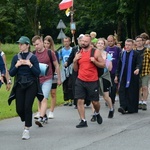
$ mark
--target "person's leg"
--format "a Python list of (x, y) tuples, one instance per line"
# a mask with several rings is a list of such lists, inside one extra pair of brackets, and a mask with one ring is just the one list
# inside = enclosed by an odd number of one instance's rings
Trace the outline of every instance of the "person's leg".
[(25, 96), (25, 127), (31, 127), (32, 125), (32, 110), (33, 104), (37, 91), (37, 85), (35, 81), (33, 84), (26, 89)]
[(85, 120), (85, 112), (84, 103), (84, 99), (78, 99), (77, 103), (78, 111), (79, 115), (81, 120)]
[(77, 107), (78, 111), (81, 121), (77, 126), (76, 124), (76, 128), (88, 127), (87, 126), (87, 122), (85, 118), (85, 112), (84, 103), (84, 99), (78, 99), (77, 103)]
[(111, 74), (112, 88), (111, 86), (109, 95), (112, 101), (113, 106), (115, 102), (115, 100), (117, 89), (117, 84), (114, 82), (115, 74)]
[(102, 121), (102, 117), (101, 117), (99, 112), (100, 110), (99, 94), (99, 82), (97, 81), (93, 82), (90, 82), (86, 83), (87, 93), (87, 99), (92, 101), (93, 106), (95, 111), (95, 114), (97, 119), (97, 123), (100, 124), (101, 124), (103, 120)]
[(92, 101), (93, 106), (95, 111), (96, 119), (97, 117), (97, 122), (98, 124), (102, 124), (103, 121), (101, 116), (100, 115), (99, 110), (100, 112), (100, 102), (98, 101)]
[(79, 99), (77, 101), (77, 107), (78, 111), (81, 121), (76, 127), (77, 128), (87, 127), (87, 121), (85, 119), (85, 114), (84, 101), (85, 95), (86, 93), (84, 87), (84, 82), (79, 79), (76, 80), (75, 93), (75, 99)]
[(69, 99), (67, 94), (68, 84), (68, 78), (65, 78), (67, 79), (63, 82), (62, 86), (63, 90), (63, 93), (64, 103), (65, 101), (64, 106), (67, 106), (69, 103)]
[(51, 99), (50, 110), (48, 114), (48, 118), (51, 119), (55, 118), (54, 117), (54, 112), (53, 114), (56, 103), (56, 95), (57, 83), (53, 83), (52, 86), (51, 93), (50, 91)]
[(51, 92), (51, 102), (50, 111), (53, 112), (56, 104), (56, 89), (52, 89)]
[(35, 125), (36, 123), (39, 127), (43, 127), (42, 123), (46, 123), (48, 120), (46, 113), (47, 109), (47, 102), (50, 92), (52, 84), (52, 79), (45, 81), (42, 85), (42, 93), (43, 91), (44, 98), (41, 103), (41, 106), (40, 117), (36, 122), (35, 120)]
[(21, 120), (21, 121), (25, 121), (25, 112), (24, 114), (25, 110), (25, 91), (21, 88), (22, 87), (18, 84), (16, 88), (16, 94), (15, 92), (16, 98), (16, 102), (15, 100), (16, 104), (16, 111), (19, 116), (20, 116)]
[(110, 110), (109, 111), (108, 118), (113, 118), (114, 114), (114, 110), (111, 99), (109, 96), (109, 92), (107, 91), (108, 92), (104, 92), (103, 95), (104, 99), (108, 105), (108, 106)]
[(113, 109), (113, 107), (111, 99), (109, 96), (109, 92), (104, 92), (103, 95), (104, 100), (107, 102), (109, 108), (112, 109)]
[(91, 121), (93, 122), (97, 121), (96, 120), (95, 110), (93, 104), (91, 102), (91, 107), (93, 115), (92, 116)]
[(145, 75), (147, 76), (142, 77), (142, 91), (143, 101), (142, 110), (147, 110), (147, 100), (149, 91), (148, 90), (148, 86), (150, 78), (150, 75)]

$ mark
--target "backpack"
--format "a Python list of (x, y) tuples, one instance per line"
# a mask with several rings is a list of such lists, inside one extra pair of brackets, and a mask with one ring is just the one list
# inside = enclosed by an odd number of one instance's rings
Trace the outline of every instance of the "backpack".
[[(26, 60), (29, 60), (32, 56), (33, 55), (30, 51), (26, 58)], [(22, 59), (22, 57), (20, 53), (17, 54), (18, 58), (18, 59)]]
[[(104, 68), (100, 68), (95, 65), (97, 68), (98, 73), (98, 77), (101, 77), (102, 76), (104, 72)], [(94, 57), (94, 54), (96, 49), (94, 48), (92, 48), (91, 52), (90, 57)]]

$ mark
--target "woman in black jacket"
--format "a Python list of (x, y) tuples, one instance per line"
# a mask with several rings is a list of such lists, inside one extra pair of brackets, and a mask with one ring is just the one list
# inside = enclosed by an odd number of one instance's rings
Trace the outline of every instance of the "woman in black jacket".
[(9, 72), (10, 76), (14, 77), (15, 75), (15, 81), (14, 86), (10, 95), (8, 102), (10, 104), (13, 99), (16, 99), (16, 110), (21, 119), (21, 121), (24, 121), (25, 123), (24, 130), (22, 135), (22, 139), (26, 140), (30, 138), (29, 129), (32, 125), (32, 107), (36, 96), (39, 95), (41, 100), (43, 99), (42, 92), (40, 93), (38, 78), (40, 74), (39, 62), (38, 61), (35, 55), (33, 55), (30, 51), (30, 41), (28, 37), (24, 36), (23, 36), (17, 41), (19, 44), (20, 53), (14, 56), (12, 60), (11, 65)]

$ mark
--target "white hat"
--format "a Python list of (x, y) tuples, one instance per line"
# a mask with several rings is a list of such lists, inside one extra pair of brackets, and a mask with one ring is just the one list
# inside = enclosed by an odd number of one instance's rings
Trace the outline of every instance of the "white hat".
[(77, 40), (81, 39), (84, 35), (85, 34), (80, 34), (78, 38), (77, 39)]

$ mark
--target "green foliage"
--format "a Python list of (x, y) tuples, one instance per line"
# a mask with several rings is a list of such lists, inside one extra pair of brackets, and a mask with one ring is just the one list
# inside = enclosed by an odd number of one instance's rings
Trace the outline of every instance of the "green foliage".
[[(99, 37), (106, 36), (113, 33), (115, 29), (119, 33), (119, 37), (123, 35), (134, 37), (138, 34), (144, 31), (150, 34), (150, 27), (149, 29), (150, 21), (150, 0), (144, 0), (143, 1), (137, 0), (106, 0), (108, 1), (100, 0), (84, 0), (74, 0), (74, 12), (73, 19), (76, 23), (77, 28), (76, 33), (77, 37), (81, 33), (88, 33), (92, 31), (92, 30), (97, 32)], [(59, 11), (58, 5), (62, 0), (57, 1), (53, 0), (29, 0), (31, 1), (25, 0), (4, 0), (0, 2), (0, 26), (2, 39), (9, 43), (14, 42), (22, 35), (27, 35), (31, 38), (34, 34), (44, 34), (42, 36), (51, 35), (55, 41), (60, 31), (55, 28), (61, 18), (63, 20), (67, 27), (64, 31), (67, 36), (71, 36), (70, 27), (70, 23), (71, 19), (65, 15), (65, 10)], [(38, 24), (40, 22), (41, 28), (40, 30)]]

